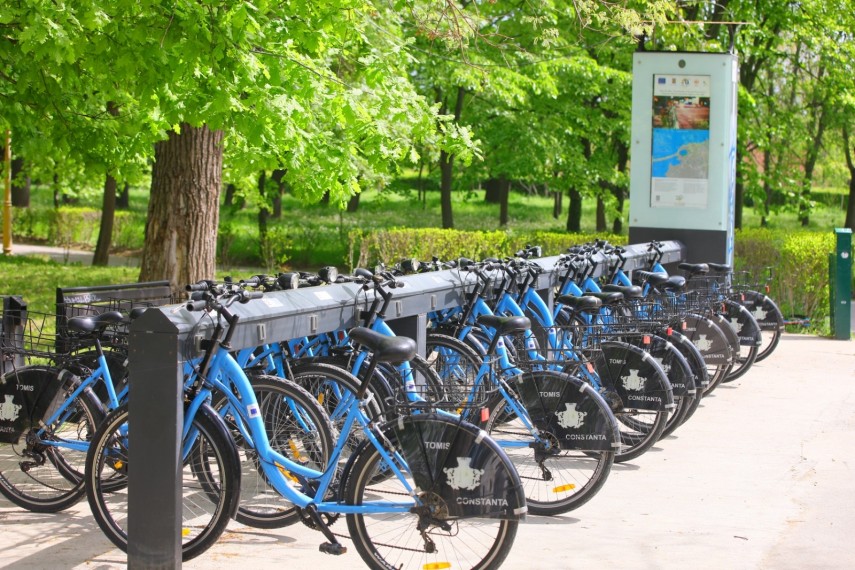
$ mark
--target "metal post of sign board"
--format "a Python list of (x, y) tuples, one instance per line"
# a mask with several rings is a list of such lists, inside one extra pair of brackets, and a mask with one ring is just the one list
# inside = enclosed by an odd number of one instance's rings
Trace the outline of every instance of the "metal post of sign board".
[(830, 312), (831, 327), (834, 338), (841, 340), (849, 340), (851, 336), (852, 273), (853, 269), (852, 256), (852, 231), (848, 228), (835, 228), (835, 252), (829, 254)]
[(657, 240), (678, 240), (687, 246), (687, 261), (707, 261), (732, 264), (735, 197), (736, 137), (736, 118), (738, 74), (737, 57), (732, 54), (665, 52), (638, 52), (634, 55), (633, 77), (629, 242), (636, 243)]

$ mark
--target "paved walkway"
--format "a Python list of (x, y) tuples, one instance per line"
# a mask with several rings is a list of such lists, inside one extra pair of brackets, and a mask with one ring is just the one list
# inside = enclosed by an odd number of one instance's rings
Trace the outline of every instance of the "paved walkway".
[[(13, 243), (11, 250), (12, 255), (31, 256), (40, 256), (47, 257), (62, 263), (79, 263), (85, 265), (91, 265), (94, 253), (80, 250), (49, 246)], [(141, 261), (137, 258), (121, 255), (111, 254), (108, 259), (108, 264), (112, 266), (122, 266), (139, 267)]]
[[(522, 524), (505, 569), (622, 569), (764, 570), (849, 569), (855, 567), (851, 543), (855, 527), (855, 342), (786, 334), (775, 353), (754, 367), (741, 379), (716, 389), (689, 422), (634, 462), (615, 466), (603, 490), (584, 507), (560, 518), (530, 517)], [(59, 515), (41, 515), (21, 511), (0, 498), (0, 567), (34, 570), (66, 568), (107, 570), (125, 567), (125, 555), (105, 539), (91, 517), (85, 502)], [(337, 559), (318, 552), (321, 535), (300, 525), (272, 531), (252, 529), (233, 522), (218, 543), (201, 557), (184, 564), (184, 568), (252, 570), (272, 568), (365, 568), (354, 549)], [(347, 532), (342, 520), (333, 529)]]

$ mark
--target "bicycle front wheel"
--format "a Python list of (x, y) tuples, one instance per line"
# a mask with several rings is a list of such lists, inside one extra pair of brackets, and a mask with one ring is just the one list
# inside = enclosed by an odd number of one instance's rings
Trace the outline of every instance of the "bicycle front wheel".
[[(414, 427), (421, 433), (410, 442), (422, 448), (417, 465), (403, 466), (410, 486), (416, 490), (417, 504), (407, 512), (368, 512), (369, 504), (385, 500), (397, 502), (411, 494), (400, 478), (390, 474), (389, 466), (374, 445), (366, 445), (360, 450), (346, 479), (345, 500), (349, 504), (366, 506), (366, 514), (348, 514), (347, 519), (348, 529), (357, 551), (371, 569), (467, 568), (490, 569), (499, 567), (510, 551), (517, 531), (519, 512), (508, 516), (487, 513), (524, 504), (518, 477), (506, 455), (490, 438), (482, 438), (474, 426), (454, 420), (440, 419), (432, 415), (406, 417), (407, 429)], [(470, 451), (460, 456), (459, 438), (452, 434), (447, 452), (428, 448), (428, 442), (437, 443), (428, 433), (436, 435), (435, 426), (440, 426), (447, 435), (458, 429), (464, 432)], [(392, 430), (386, 429), (384, 439), (389, 450), (410, 459)], [(432, 484), (417, 479), (429, 473), (437, 476)], [(479, 514), (466, 513), (471, 509), (477, 510)]]
[[(236, 447), (225, 425), (213, 409), (203, 405), (194, 418), (190, 432), (195, 438), (191, 451), (185, 459), (181, 475), (182, 495), (182, 560), (189, 560), (205, 552), (218, 539), (237, 510), (240, 492), (240, 462)], [(86, 492), (94, 518), (109, 540), (122, 550), (127, 551), (128, 494), (126, 486), (116, 486), (117, 477), (126, 477), (128, 468), (128, 409), (127, 403), (107, 416), (96, 433), (87, 455), (85, 478)], [(196, 475), (203, 470), (209, 476), (202, 480)], [(193, 462), (205, 464), (193, 466)]]
[[(273, 376), (261, 375), (250, 378), (271, 447), (284, 456), (314, 470), (325, 471), (334, 445), (334, 434), (328, 417), (314, 397), (292, 381)], [(298, 522), (299, 516), (296, 507), (271, 486), (261, 467), (256, 450), (242, 436), (237, 426), (237, 419), (224, 397), (220, 396), (213, 406), (224, 418), (238, 446), (242, 466), (241, 480), (240, 503), (235, 517), (238, 522), (257, 528), (279, 528)], [(210, 484), (216, 489), (216, 468), (212, 469), (204, 458), (200, 461), (192, 462), (196, 476), (202, 480), (211, 479)]]

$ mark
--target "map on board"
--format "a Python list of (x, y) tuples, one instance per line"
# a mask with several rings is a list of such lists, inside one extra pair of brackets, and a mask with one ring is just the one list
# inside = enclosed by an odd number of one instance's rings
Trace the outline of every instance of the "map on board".
[(670, 75), (654, 75), (651, 202), (651, 207), (665, 207), (706, 208), (708, 196), (709, 161), (710, 76)]

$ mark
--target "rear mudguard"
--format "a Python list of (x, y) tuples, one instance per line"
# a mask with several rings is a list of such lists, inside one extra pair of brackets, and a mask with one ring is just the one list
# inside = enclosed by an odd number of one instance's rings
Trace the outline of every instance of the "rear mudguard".
[(647, 352), (628, 342), (616, 340), (603, 342), (601, 346), (601, 353), (595, 358), (595, 365), (603, 386), (606, 390), (616, 392), (622, 401), (622, 411), (643, 410), (664, 411), (674, 407), (673, 390), (666, 373), (658, 362)]
[[(388, 448), (397, 452), (405, 460), (405, 470), (411, 475), (418, 496), (431, 494), (442, 499), (450, 519), (478, 517), (510, 519), (518, 519), (526, 513), (525, 494), (518, 474), (511, 461), (497, 443), (483, 431), (468, 422), (435, 414), (417, 414), (409, 416), (402, 416), (378, 428), (382, 434), (379, 438)], [(374, 453), (373, 445), (366, 439), (353, 453), (343, 472), (340, 488), (344, 489), (358, 455), (365, 453)]]
[(530, 420), (543, 437), (552, 436), (558, 442), (561, 449), (592, 451), (613, 451), (620, 439), (616, 418), (606, 402), (595, 389), (581, 379), (566, 374), (549, 371), (533, 371), (519, 375), (510, 383), (527, 412)]

